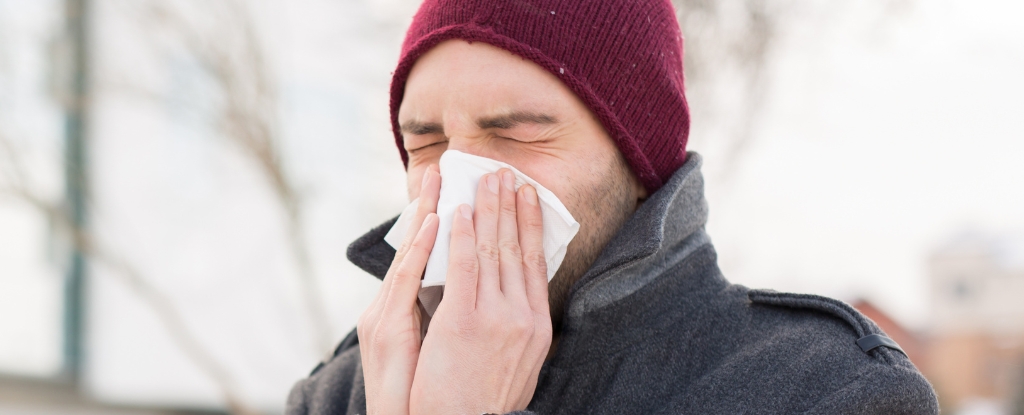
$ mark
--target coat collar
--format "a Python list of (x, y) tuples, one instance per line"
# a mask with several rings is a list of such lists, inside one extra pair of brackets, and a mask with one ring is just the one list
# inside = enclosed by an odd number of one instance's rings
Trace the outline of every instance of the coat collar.
[(666, 184), (647, 199), (627, 221), (609, 242), (593, 265), (575, 285), (567, 305), (568, 317), (578, 317), (588, 312), (608, 305), (634, 292), (702, 246), (709, 244), (710, 240), (703, 230), (707, 219), (708, 209), (703, 190), (704, 182), (700, 169), (702, 162), (701, 155), (689, 151), (686, 162), (673, 175)]

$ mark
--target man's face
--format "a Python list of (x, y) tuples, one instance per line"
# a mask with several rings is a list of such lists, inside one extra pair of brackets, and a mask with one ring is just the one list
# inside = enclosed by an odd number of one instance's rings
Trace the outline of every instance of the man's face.
[(410, 201), (419, 196), (422, 175), (429, 165), (437, 164), (444, 150), (451, 149), (504, 162), (512, 165), (554, 193), (580, 224), (580, 231), (568, 247), (564, 262), (549, 286), (552, 317), (558, 327), (568, 291), (596, 259), (602, 249), (646, 194), (611, 139), (589, 109), (558, 79), (531, 61), (485, 43), (451, 40), (440, 44), (419, 58), (409, 75), (398, 117), (409, 158), (407, 182)]

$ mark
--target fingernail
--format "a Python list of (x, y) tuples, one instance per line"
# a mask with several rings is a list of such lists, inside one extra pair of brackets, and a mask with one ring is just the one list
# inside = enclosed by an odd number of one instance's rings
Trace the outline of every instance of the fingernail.
[(423, 188), (427, 186), (427, 182), (430, 175), (430, 169), (428, 168), (423, 174), (421, 182), (421, 188)]
[(532, 186), (524, 185), (525, 189), (524, 194), (526, 200), (529, 204), (534, 206), (538, 204), (538, 199), (536, 191)]
[(497, 176), (492, 174), (488, 174), (485, 179), (488, 189), (494, 193), (498, 193), (498, 187), (499, 185)]
[(505, 171), (502, 176), (503, 183), (507, 189), (514, 192), (515, 190), (515, 179), (513, 173), (510, 171)]
[(465, 204), (461, 204), (459, 208), (460, 213), (462, 214), (464, 218), (471, 220), (472, 218), (472, 210), (469, 205)]

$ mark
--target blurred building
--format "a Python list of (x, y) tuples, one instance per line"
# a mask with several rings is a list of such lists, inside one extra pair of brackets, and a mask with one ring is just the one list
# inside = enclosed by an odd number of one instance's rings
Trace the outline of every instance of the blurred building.
[(925, 372), (938, 392), (942, 407), (967, 412), (967, 407), (989, 407), (1003, 413), (1018, 413), (1024, 386), (1024, 303), (1020, 296), (1024, 293), (1024, 238), (975, 234), (963, 234), (953, 239), (935, 251), (929, 261), (930, 294), (933, 316)]

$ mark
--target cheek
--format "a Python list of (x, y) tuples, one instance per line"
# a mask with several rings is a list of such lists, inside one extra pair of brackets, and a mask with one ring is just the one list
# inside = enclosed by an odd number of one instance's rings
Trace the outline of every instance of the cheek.
[(422, 178), (426, 170), (426, 164), (418, 168), (411, 166), (407, 172), (407, 186), (408, 198), (410, 202), (418, 197), (421, 191)]
[[(437, 150), (426, 149), (420, 152), (415, 156), (410, 155), (407, 171), (407, 193), (410, 202), (419, 196), (421, 189), (423, 175), (428, 167), (439, 162), (440, 156), (443, 151), (443, 147)], [(429, 154), (421, 154), (428, 150), (430, 150)], [(444, 146), (435, 146), (439, 148)]]
[(406, 187), (409, 193), (409, 201), (411, 202), (420, 196), (420, 185), (423, 184), (423, 175), (431, 165), (437, 164), (441, 159), (441, 155), (446, 147), (444, 143), (438, 146), (434, 146), (430, 148), (419, 151), (415, 156), (410, 155), (409, 162), (409, 168), (406, 169)]
[(407, 197), (410, 202), (415, 199), (418, 195), (420, 191), (420, 185), (422, 178), (423, 170), (415, 171), (410, 169), (407, 173)]
[(582, 144), (568, 148), (536, 148), (522, 149), (512, 157), (502, 160), (513, 165), (554, 193), (575, 217), (584, 205), (593, 201), (581, 200), (606, 184), (608, 173), (614, 165), (614, 153), (610, 154), (602, 148), (592, 145), (588, 146)]
[(627, 197), (616, 161), (612, 158), (597, 154), (593, 154), (588, 157), (582, 157), (580, 162), (567, 171), (565, 181), (567, 185), (560, 189), (559, 197), (581, 225), (586, 228), (600, 227), (612, 218), (622, 215), (618, 211), (623, 209), (623, 199)]

